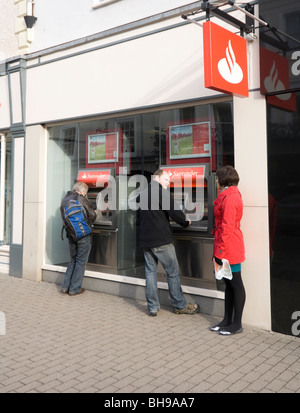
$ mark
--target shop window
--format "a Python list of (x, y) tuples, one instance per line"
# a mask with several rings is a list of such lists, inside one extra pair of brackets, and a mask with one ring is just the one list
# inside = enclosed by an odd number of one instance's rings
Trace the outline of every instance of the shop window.
[[(193, 230), (183, 236), (178, 233), (175, 243), (180, 259), (184, 284), (206, 288), (217, 288), (211, 265), (211, 251), (213, 240), (211, 232), (211, 215), (212, 202), (215, 195), (215, 183), (214, 174), (216, 169), (226, 164), (234, 165), (232, 101), (216, 103), (164, 109), (122, 117), (101, 118), (67, 125), (60, 125), (49, 128), (48, 155), (46, 263), (63, 266), (67, 265), (69, 258), (68, 243), (60, 241), (61, 223), (59, 208), (62, 197), (70, 190), (79, 176), (89, 180), (89, 197), (95, 204), (101, 187), (101, 179), (109, 174), (113, 175), (117, 186), (116, 210), (108, 211), (99, 209), (98, 215), (99, 227), (96, 232), (94, 245), (87, 268), (90, 270), (144, 278), (144, 264), (143, 253), (139, 247), (138, 238), (139, 229), (136, 213), (129, 205), (129, 197), (137, 188), (149, 182), (153, 173), (160, 167), (166, 167), (174, 172), (193, 173), (204, 165), (204, 170), (209, 180), (209, 190), (207, 183), (203, 184), (204, 201), (201, 205), (201, 214), (198, 224), (194, 223)], [(197, 193), (191, 184), (191, 202)], [(180, 145), (175, 149), (175, 135)], [(131, 184), (137, 178), (136, 187)]]
[[(295, 11), (292, 13), (288, 14), (285, 16), (286, 24), (286, 30), (287, 34), (288, 34), (296, 39), (300, 39), (300, 11)], [(292, 47), (299, 47), (299, 44), (289, 39), (289, 42), (291, 42)]]
[[(4, 216), (0, 217), (3, 221), (1, 224), (2, 231), (0, 235), (0, 244), (9, 245), (10, 243), (11, 221), (11, 154), (12, 144), (11, 137), (6, 136), (5, 163), (4, 167), (5, 171), (3, 179), (4, 179)], [(3, 196), (1, 193), (1, 197)], [(0, 152), (1, 153), (1, 147)]]
[(294, 325), (293, 314), (300, 309), (299, 303), (300, 289), (298, 253), (300, 241), (300, 187), (299, 174), (300, 152), (300, 93), (296, 92), (297, 103), (297, 111), (289, 112), (283, 109), (269, 105), (267, 106), (268, 156), (269, 213), (271, 288), (272, 330), (286, 334), (293, 334), (293, 323)]

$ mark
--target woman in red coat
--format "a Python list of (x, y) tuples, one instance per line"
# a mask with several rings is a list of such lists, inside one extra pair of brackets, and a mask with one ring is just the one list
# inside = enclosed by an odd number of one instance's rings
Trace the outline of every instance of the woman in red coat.
[(228, 259), (233, 276), (232, 280), (224, 278), (226, 287), (225, 294), (225, 314), (223, 320), (215, 326), (211, 327), (211, 331), (218, 331), (223, 335), (229, 335), (242, 332), (242, 314), (245, 302), (245, 291), (241, 276), (241, 264), (245, 259), (245, 252), (243, 236), (240, 226), (240, 222), (243, 214), (243, 203), (241, 195), (237, 187), (239, 180), (239, 176), (236, 170), (231, 166), (224, 166), (216, 172), (218, 190), (219, 194), (214, 203), (214, 215), (215, 223), (213, 233), (215, 237), (214, 246), (214, 258), (217, 264), (222, 265), (222, 259)]

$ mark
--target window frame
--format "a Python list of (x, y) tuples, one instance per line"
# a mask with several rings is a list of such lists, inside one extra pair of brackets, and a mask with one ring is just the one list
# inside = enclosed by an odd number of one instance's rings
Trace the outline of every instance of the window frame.
[(69, 125), (65, 125), (61, 126), (60, 130), (59, 141), (59, 145), (63, 148), (68, 150), (66, 144), (66, 140), (69, 138), (64, 133), (71, 129), (75, 129), (75, 133), (73, 143), (73, 148), (72, 152), (69, 152), (68, 155), (72, 161), (78, 158), (78, 136), (79, 138), (78, 124), (67, 124)]

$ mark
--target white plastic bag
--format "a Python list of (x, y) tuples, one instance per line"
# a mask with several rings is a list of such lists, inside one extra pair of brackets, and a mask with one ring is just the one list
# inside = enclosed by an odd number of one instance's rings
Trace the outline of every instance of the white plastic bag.
[(232, 275), (231, 268), (228, 260), (224, 259), (222, 259), (223, 265), (221, 266), (215, 262), (215, 259), (213, 259), (214, 267), (215, 277), (217, 280), (221, 280), (222, 278), (226, 278), (230, 280), (231, 280), (233, 276)]

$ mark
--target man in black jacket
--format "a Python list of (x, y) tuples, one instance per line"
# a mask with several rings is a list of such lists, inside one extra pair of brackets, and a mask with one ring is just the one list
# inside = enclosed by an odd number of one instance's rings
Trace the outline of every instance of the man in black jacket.
[(159, 170), (154, 173), (152, 182), (149, 185), (139, 196), (140, 204), (139, 216), (140, 220), (140, 245), (144, 250), (146, 285), (146, 297), (149, 315), (156, 316), (160, 306), (157, 287), (157, 266), (159, 260), (166, 272), (170, 297), (176, 314), (193, 314), (199, 311), (199, 306), (194, 304), (187, 304), (182, 291), (180, 283), (180, 273), (179, 266), (173, 242), (173, 238), (169, 220), (170, 217), (181, 226), (186, 227), (190, 225), (191, 221), (186, 219), (184, 214), (180, 209), (168, 189), (170, 182), (169, 174), (163, 170)]
[[(81, 288), (83, 280), (86, 264), (88, 260), (92, 243), (92, 234), (88, 235), (76, 241), (71, 238), (70, 234), (67, 233), (69, 244), (71, 260), (67, 268), (61, 290), (62, 293), (68, 293), (72, 296), (83, 293), (85, 290)], [(61, 214), (63, 218), (63, 210), (70, 199), (77, 199), (84, 208), (87, 222), (91, 227), (97, 215), (97, 213), (91, 206), (86, 198), (87, 193), (89, 189), (87, 184), (78, 180), (73, 186), (72, 191), (68, 191), (61, 203)]]

